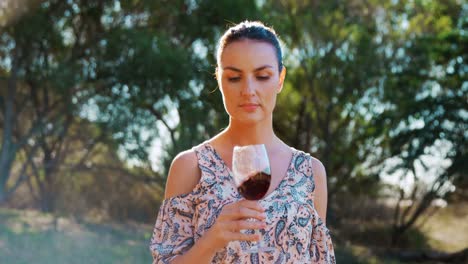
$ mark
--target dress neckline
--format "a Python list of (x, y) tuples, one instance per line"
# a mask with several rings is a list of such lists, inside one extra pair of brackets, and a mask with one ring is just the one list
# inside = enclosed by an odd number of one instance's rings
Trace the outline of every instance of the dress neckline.
[[(265, 200), (274, 194), (279, 188), (290, 176), (293, 165), (297, 151), (295, 148), (288, 146), (291, 150), (292, 151), (292, 155), (287, 169), (285, 173), (280, 181), (270, 193), (268, 193), (262, 198), (259, 201)], [(211, 150), (215, 156), (221, 163), (224, 169), (229, 173), (229, 177), (231, 181), (231, 182), (236, 188), (237, 190), (237, 187), (235, 183), (233, 173), (224, 160), (218, 153), (214, 147), (208, 142), (205, 142), (205, 146)]]

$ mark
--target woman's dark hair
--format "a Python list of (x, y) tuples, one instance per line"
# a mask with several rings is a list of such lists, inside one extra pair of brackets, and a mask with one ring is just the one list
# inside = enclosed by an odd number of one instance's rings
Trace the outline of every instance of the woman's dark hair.
[(220, 39), (218, 44), (217, 51), (217, 63), (219, 67), (221, 60), (221, 56), (226, 46), (233, 42), (242, 40), (246, 39), (259, 41), (269, 43), (275, 48), (280, 73), (283, 67), (282, 58), (282, 52), (276, 32), (272, 28), (265, 26), (262, 22), (254, 21), (246, 21), (229, 28)]

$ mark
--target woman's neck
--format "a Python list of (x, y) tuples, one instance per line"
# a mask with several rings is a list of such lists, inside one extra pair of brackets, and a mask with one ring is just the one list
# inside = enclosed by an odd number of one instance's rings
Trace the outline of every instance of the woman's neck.
[(272, 123), (264, 124), (259, 123), (255, 124), (248, 124), (244, 123), (234, 122), (231, 119), (229, 125), (222, 133), (225, 140), (231, 142), (225, 142), (233, 146), (238, 146), (258, 144), (264, 144), (268, 147), (272, 147), (280, 142), (281, 142), (274, 133)]

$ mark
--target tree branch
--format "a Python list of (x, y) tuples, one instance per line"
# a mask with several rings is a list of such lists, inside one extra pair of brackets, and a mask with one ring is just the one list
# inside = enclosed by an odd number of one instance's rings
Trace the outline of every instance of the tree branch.
[(39, 172), (33, 160), (31, 160), (30, 164), (33, 172), (33, 176), (35, 177), (39, 190), (39, 196), (42, 197), (44, 196), (45, 190), (42, 182), (40, 178)]
[(155, 109), (151, 106), (147, 106), (146, 109), (148, 109), (157, 119), (161, 121), (168, 130), (170, 134), (171, 139), (173, 144), (175, 144), (176, 141), (175, 136), (175, 130), (168, 125), (163, 118), (162, 114)]
[(39, 146), (38, 144), (35, 144), (31, 151), (28, 153), (26, 153), (27, 159), (23, 164), (19, 174), (20, 175), (12, 187), (9, 188), (5, 194), (5, 199), (8, 199), (9, 196), (13, 194), (23, 181), (28, 179), (28, 175), (26, 174), (26, 170), (29, 164), (31, 163), (34, 156)]

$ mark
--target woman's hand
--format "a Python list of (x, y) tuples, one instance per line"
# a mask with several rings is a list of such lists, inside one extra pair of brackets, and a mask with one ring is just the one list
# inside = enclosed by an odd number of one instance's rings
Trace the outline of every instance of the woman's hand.
[[(246, 241), (256, 241), (260, 240), (260, 234), (249, 234), (241, 233), (241, 230), (250, 229), (260, 229), (266, 227), (264, 210), (257, 201), (242, 200), (224, 206), (215, 223), (205, 234), (204, 238), (206, 241), (213, 249), (218, 250), (226, 246), (231, 241), (237, 240)], [(248, 220), (250, 218), (255, 218), (257, 221)]]

